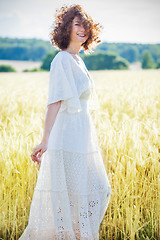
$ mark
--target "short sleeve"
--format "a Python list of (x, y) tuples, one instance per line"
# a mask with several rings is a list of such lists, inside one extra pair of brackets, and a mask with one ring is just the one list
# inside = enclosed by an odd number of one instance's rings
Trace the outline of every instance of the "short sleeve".
[(63, 55), (60, 51), (55, 57), (51, 63), (50, 68), (50, 77), (49, 81), (48, 98), (47, 106), (52, 103), (62, 100), (61, 105), (59, 112), (66, 110), (70, 113), (80, 112), (82, 110), (76, 86), (74, 77), (73, 75), (71, 62), (67, 55)]

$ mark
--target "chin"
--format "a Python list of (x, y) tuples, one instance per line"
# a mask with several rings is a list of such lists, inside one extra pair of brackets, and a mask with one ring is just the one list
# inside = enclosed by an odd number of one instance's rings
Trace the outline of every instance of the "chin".
[(85, 39), (81, 38), (83, 39), (79, 38), (77, 39), (81, 42), (85, 42), (87, 39), (86, 37)]
[(85, 39), (83, 40), (79, 41), (82, 43), (86, 42), (87, 39)]

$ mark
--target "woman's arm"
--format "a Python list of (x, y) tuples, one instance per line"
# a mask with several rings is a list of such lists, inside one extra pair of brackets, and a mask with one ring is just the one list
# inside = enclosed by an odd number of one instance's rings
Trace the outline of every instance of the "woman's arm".
[(48, 107), (45, 118), (44, 129), (43, 135), (41, 143), (45, 143), (46, 144), (48, 143), (48, 139), (54, 123), (59, 110), (61, 105), (61, 101), (59, 101), (48, 105)]
[(36, 161), (40, 163), (41, 161), (40, 159), (42, 155), (47, 149), (48, 141), (51, 130), (55, 121), (56, 117), (61, 105), (61, 99), (60, 101), (53, 103), (49, 104), (48, 107), (45, 118), (45, 122), (44, 127), (43, 137), (41, 143), (33, 149), (31, 156), (33, 161), (36, 162)]

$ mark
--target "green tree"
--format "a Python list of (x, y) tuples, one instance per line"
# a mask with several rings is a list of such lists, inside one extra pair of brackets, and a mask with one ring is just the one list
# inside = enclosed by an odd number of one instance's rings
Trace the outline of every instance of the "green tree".
[(160, 67), (160, 59), (158, 59), (156, 67), (158, 70)]
[(155, 66), (155, 64), (151, 54), (149, 50), (144, 50), (142, 54), (142, 59), (141, 60), (143, 70), (144, 69), (148, 69), (156, 67)]
[(124, 70), (127, 69), (129, 69), (129, 64), (127, 60), (119, 56), (120, 57), (118, 57), (115, 59), (113, 69), (118, 69), (116, 70), (121, 69), (123, 70), (124, 68)]
[(57, 49), (56, 51), (49, 52), (43, 59), (42, 62), (41, 69), (48, 70), (50, 70), (50, 65), (53, 59), (56, 55), (58, 53)]
[(0, 65), (0, 72), (16, 72), (16, 71), (12, 66), (8, 65), (2, 65), (4, 64)]
[(128, 69), (128, 61), (117, 55), (116, 53), (112, 52), (106, 52), (106, 53), (102, 51), (98, 51), (90, 55), (83, 55), (82, 58), (84, 61), (88, 70), (97, 70), (114, 69)]
[(136, 62), (138, 59), (138, 49), (134, 46), (130, 46), (128, 47), (121, 52), (120, 56), (121, 56), (126, 59), (131, 63)]

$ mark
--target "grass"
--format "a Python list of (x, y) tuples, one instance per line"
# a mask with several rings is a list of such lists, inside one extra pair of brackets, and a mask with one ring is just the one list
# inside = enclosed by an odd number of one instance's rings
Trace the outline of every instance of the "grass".
[[(97, 94), (99, 98), (100, 110), (97, 114), (92, 113), (95, 123), (100, 146), (102, 150), (103, 159), (112, 189), (112, 193), (109, 205), (100, 227), (100, 239), (146, 239), (160, 239), (160, 152), (160, 70), (121, 71), (108, 71), (92, 71), (90, 72), (95, 82)], [(0, 88), (0, 109), (1, 113), (0, 118), (0, 128), (1, 132), (0, 137), (0, 211), (0, 239), (18, 239), (24, 230), (28, 222), (29, 210), (38, 173), (39, 167), (32, 162), (30, 155), (33, 148), (40, 143), (43, 131), (43, 127), (47, 101), (49, 72), (29, 73), (1, 73)]]

